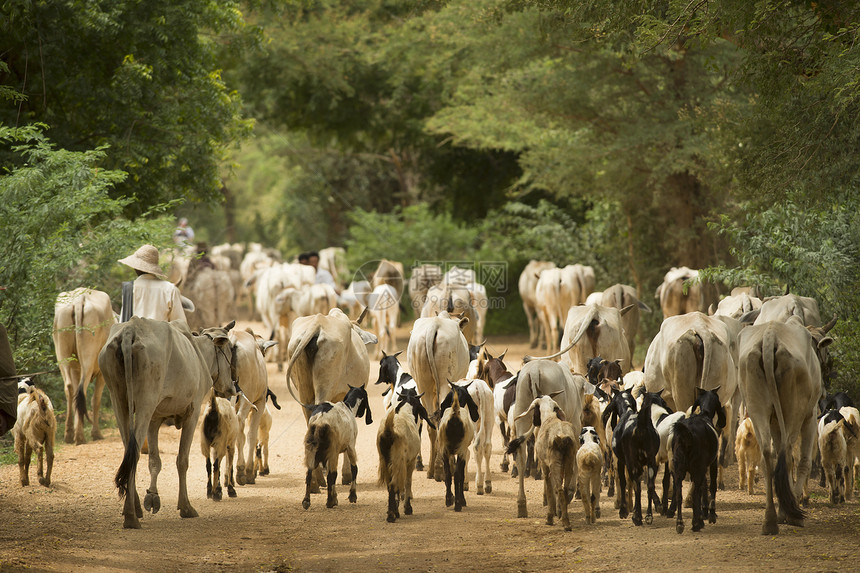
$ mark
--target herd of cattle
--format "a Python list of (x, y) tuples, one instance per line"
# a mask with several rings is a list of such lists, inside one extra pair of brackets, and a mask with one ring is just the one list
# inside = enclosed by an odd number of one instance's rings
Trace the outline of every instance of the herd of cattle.
[[(321, 485), (328, 489), (327, 507), (336, 506), (337, 457), (343, 453), (342, 483), (350, 485), (349, 502), (356, 502), (358, 419), (373, 420), (366, 391), (372, 347), (380, 363), (378, 384), (387, 384), (377, 435), (379, 482), (389, 491), (388, 522), (412, 513), (412, 474), (424, 468), (420, 442), (425, 426), (431, 443), (426, 477), (446, 481), (446, 504), (460, 511), (466, 504), (470, 447), (477, 463), (476, 493), (493, 493), (489, 464), (493, 427), (499, 425), (504, 441), (503, 472), (514, 455), (512, 474), (519, 478), (518, 516), (527, 517), (524, 477), (543, 477), (548, 525), (558, 516), (569, 530), (568, 504), (576, 493), (581, 499), (587, 524), (598, 518), (601, 487), (606, 484), (621, 517), (643, 524), (641, 486), (646, 481), (646, 524), (655, 512), (677, 517), (677, 532), (683, 532), (681, 483), (689, 477), (694, 532), (716, 519), (716, 490), (724, 487), (723, 470), (736, 453), (742, 483), (752, 491), (757, 466), (763, 471), (766, 505), (763, 534), (778, 533), (778, 523), (803, 524), (808, 480), (815, 457), (834, 504), (851, 498), (860, 464), (860, 414), (844, 393), (828, 397), (823, 386), (829, 366), (827, 334), (837, 318), (823, 325), (815, 299), (788, 294), (761, 300), (749, 289), (737, 289), (722, 299), (689, 268), (671, 269), (656, 294), (665, 319), (649, 346), (642, 371), (631, 370), (640, 312), (652, 312), (628, 285), (615, 285), (597, 293), (591, 267), (531, 261), (518, 280), (533, 348), (544, 340), (549, 356), (525, 359), (519, 372), (509, 372), (502, 356), (492, 357), (483, 343), (488, 294), (471, 271), (422, 265), (413, 268), (408, 285), (411, 303), (420, 315), (414, 323), (402, 365), (393, 338), (405, 282), (402, 264), (383, 260), (373, 272), (338, 292), (328, 284), (315, 284), (314, 267), (282, 262), (260, 248), (243, 253), (229, 245), (212, 251), (214, 265), (185, 276), (190, 266), (178, 255), (173, 262), (174, 277), (198, 309), (187, 321), (161, 322), (138, 318), (117, 325), (108, 294), (84, 287), (59, 296), (55, 311), (54, 341), (68, 400), (65, 441), (83, 443), (87, 385), (93, 378), (92, 437), (98, 439), (101, 392), (107, 383), (125, 451), (115, 482), (124, 502), (124, 527), (139, 528), (143, 510), (158, 512), (158, 429), (167, 422), (182, 430), (177, 458), (180, 516), (194, 517), (185, 479), (194, 432), (198, 432), (209, 475), (208, 496), (221, 499), (220, 461), (226, 457), (225, 488), (234, 497), (233, 460), (236, 456), (235, 480), (243, 485), (268, 472), (269, 399), (279, 408), (267, 381), (266, 352), (277, 343), (274, 360), (285, 362), (288, 392), (302, 405), (308, 426), (304, 444), (307, 472), (304, 508)], [(39, 452), (39, 482), (49, 486), (53, 456), (53, 409), (43, 392), (22, 383), (15, 434), (22, 485), (26, 485), (31, 448)], [(235, 329), (227, 320), (243, 300), (260, 314), (265, 336)], [(341, 251), (321, 251), (320, 267), (329, 271), (338, 285), (346, 283)], [(150, 480), (142, 505), (135, 485), (138, 457), (148, 448)], [(663, 497), (656, 492), (658, 468), (663, 467)], [(373, 320), (373, 332), (360, 326), (367, 315)], [(47, 452), (47, 474), (42, 471), (42, 448)]]

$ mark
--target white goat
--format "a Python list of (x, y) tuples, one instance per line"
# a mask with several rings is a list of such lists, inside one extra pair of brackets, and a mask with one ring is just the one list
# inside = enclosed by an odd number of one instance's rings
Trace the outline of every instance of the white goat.
[(597, 517), (600, 517), (601, 474), (604, 463), (603, 449), (597, 430), (592, 426), (584, 426), (581, 432), (579, 439), (580, 446), (576, 454), (577, 470), (578, 474), (577, 479), (578, 489), (581, 495), (585, 516), (586, 523), (594, 524)]
[[(544, 476), (544, 495), (547, 502), (547, 513), (546, 524), (552, 525), (557, 511), (566, 531), (570, 531), (571, 527), (568, 512), (568, 497), (567, 492), (572, 491), (573, 484), (577, 482), (577, 466), (576, 459), (579, 443), (579, 439), (572, 423), (565, 420), (562, 410), (552, 398), (562, 391), (535, 398), (527, 410), (518, 416), (515, 421), (528, 416), (533, 416), (533, 427), (527, 434), (537, 427), (535, 446), (535, 452)], [(511, 442), (512, 446), (525, 435)]]
[[(477, 467), (476, 476), (476, 494), (480, 495), (492, 493), (492, 484), (490, 468), (490, 459), (492, 451), (492, 437), (494, 421), (495, 406), (493, 392), (485, 381), (481, 379), (457, 381), (457, 385), (466, 387), (471, 398), (478, 408), (479, 418), (475, 426), (475, 433), (472, 445)], [(464, 490), (468, 491), (469, 478), (465, 474), (464, 485)]]
[(332, 508), (337, 505), (336, 487), (338, 455), (345, 453), (351, 465), (351, 478), (349, 500), (352, 504), (357, 501), (356, 488), (357, 465), (356, 442), (358, 428), (355, 418), (365, 416), (366, 425), (373, 423), (367, 393), (364, 386), (358, 387), (351, 387), (341, 403), (323, 402), (315, 406), (302, 405), (312, 410), (305, 439), (306, 493), (302, 503), (304, 509), (310, 508), (310, 496), (314, 470), (319, 466), (323, 466), (328, 471), (326, 478), (328, 493), (326, 507)]
[(848, 457), (848, 451), (846, 438), (845, 419), (838, 411), (830, 410), (823, 415), (819, 421), (818, 428), (818, 443), (821, 456), (821, 464), (826, 475), (830, 493), (830, 500), (833, 505), (845, 502), (845, 495), (841, 490), (845, 475), (847, 469), (845, 465)]
[[(54, 455), (54, 444), (57, 425), (52, 404), (47, 395), (32, 384), (29, 379), (24, 379), (18, 383), (19, 390), (16, 422), (12, 429), (15, 448), (18, 458), (21, 486), (29, 486), (29, 468), (32, 451), (37, 451), (39, 464), (38, 473), (39, 483), (46, 487), (50, 487)], [(47, 460), (47, 468), (45, 473), (43, 463), (43, 453)]]
[(736, 433), (735, 452), (738, 461), (739, 479), (739, 489), (743, 490), (746, 486), (749, 495), (753, 495), (757, 466), (761, 459), (761, 450), (755, 435), (751, 419), (747, 417), (740, 422)]
[[(223, 498), (220, 474), (221, 460), (226, 456), (224, 483), (227, 489), (229, 497), (236, 497), (233, 462), (240, 431), (240, 422), (234, 406), (229, 399), (216, 397), (213, 388), (207, 395), (206, 403), (201, 413), (199, 432), (201, 452), (206, 459), (207, 479), (207, 498), (219, 501)], [(243, 410), (255, 409), (242, 392), (236, 395), (238, 402)]]
[(857, 478), (860, 473), (860, 412), (856, 407), (844, 406), (839, 411), (845, 420), (847, 453), (846, 466), (846, 481), (845, 498), (852, 501), (854, 487)]
[[(442, 458), (446, 487), (446, 506), (454, 505), (455, 511), (459, 512), (466, 504), (464, 493), (465, 471), (469, 457), (469, 446), (473, 441), (475, 433), (475, 424), (479, 419), (478, 408), (468, 391), (469, 383), (465, 386), (459, 386), (449, 383), (451, 390), (440, 405), (440, 422), (438, 427), (436, 448)], [(468, 415), (464, 415), (462, 408), (468, 408)], [(454, 492), (451, 491), (452, 477), (454, 482)]]
[(411, 394), (398, 395), (398, 404), (387, 412), (378, 432), (377, 439), (377, 447), (379, 455), (378, 471), (379, 485), (385, 486), (389, 492), (387, 522), (393, 522), (400, 517), (399, 510), (400, 501), (404, 501), (404, 514), (412, 515), (412, 477), (420, 449), (420, 436), (418, 432), (419, 418), (424, 420), (433, 428), (425, 409), (421, 403), (421, 395)]

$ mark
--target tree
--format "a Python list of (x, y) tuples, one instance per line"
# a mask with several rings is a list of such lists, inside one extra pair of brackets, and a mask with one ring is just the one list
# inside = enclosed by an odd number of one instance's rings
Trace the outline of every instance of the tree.
[[(156, 217), (159, 212), (149, 213), (152, 218), (131, 222), (121, 216), (128, 201), (109, 198), (109, 190), (127, 177), (124, 173), (100, 168), (106, 154), (104, 149), (80, 152), (57, 149), (37, 125), (15, 129), (0, 125), (0, 144), (9, 146), (19, 167), (6, 171), (0, 178), (0, 219), (4, 224), (4, 246), (0, 254), (0, 285), (6, 287), (0, 294), (0, 321), (6, 325), (19, 371), (43, 369), (54, 361), (51, 335), (54, 305), (59, 292), (87, 285), (118, 297), (121, 268), (116, 261), (147, 242), (158, 244), (171, 239), (172, 217)], [(172, 206), (164, 205), (160, 212)]]
[[(124, 212), (136, 216), (146, 212), (151, 206), (178, 198), (207, 202), (219, 198), (218, 166), (228, 146), (249, 133), (251, 124), (240, 116), (240, 96), (225, 85), (215, 60), (221, 45), (241, 46), (254, 37), (245, 25), (237, 2), (206, 0), (159, 1), (103, 0), (82, 3), (63, 0), (51, 2), (6, 2), (0, 10), (0, 58), (6, 65), (0, 72), (0, 85), (20, 90), (22, 97), (14, 106), (0, 108), (0, 124), (20, 127), (37, 121), (49, 125), (51, 138), (63, 149), (80, 152), (105, 146), (103, 167), (128, 172), (128, 177), (112, 186), (112, 197), (127, 197)], [(3, 165), (17, 158), (7, 150), (0, 150)]]

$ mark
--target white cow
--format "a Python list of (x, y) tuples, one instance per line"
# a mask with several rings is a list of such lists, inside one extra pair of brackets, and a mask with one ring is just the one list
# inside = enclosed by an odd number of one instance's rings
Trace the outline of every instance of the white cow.
[(388, 284), (381, 284), (374, 289), (369, 298), (367, 310), (373, 319), (373, 324), (376, 330), (378, 341), (376, 358), (380, 358), (383, 351), (392, 354), (396, 351), (396, 328), (399, 318), (400, 308), (397, 293), (394, 287)]
[[(465, 318), (455, 320), (445, 311), (441, 311), (437, 316), (420, 318), (415, 321), (407, 348), (407, 360), (408, 368), (416, 382), (424, 406), (438, 424), (439, 418), (440, 401), (449, 381), (459, 380), (465, 376), (469, 363), (468, 343), (462, 331), (469, 321)], [(427, 473), (429, 478), (442, 479), (441, 456), (437, 460), (436, 437), (436, 429), (430, 428), (431, 453)]]
[(539, 342), (540, 332), (540, 323), (538, 315), (538, 309), (536, 297), (536, 290), (539, 273), (544, 270), (556, 267), (553, 262), (530, 260), (520, 275), (518, 282), (519, 293), (523, 303), (523, 307), (529, 324), (529, 333), (530, 347), (535, 348)]

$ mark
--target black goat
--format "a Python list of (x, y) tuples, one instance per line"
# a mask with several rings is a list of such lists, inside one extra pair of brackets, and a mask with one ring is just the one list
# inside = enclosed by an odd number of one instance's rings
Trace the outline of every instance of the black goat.
[[(595, 394), (600, 398), (605, 397), (609, 399), (609, 403), (603, 411), (602, 418), (602, 423), (608, 434), (613, 433), (619, 422), (626, 412), (631, 411), (635, 413), (637, 409), (637, 405), (631, 391), (627, 390), (615, 392), (609, 397), (603, 392), (599, 388), (595, 388)], [(608, 486), (607, 496), (612, 498), (615, 494), (615, 489), (617, 480), (617, 475), (615, 471), (612, 440), (610, 438), (610, 447), (607, 452), (607, 460), (605, 460), (608, 470), (609, 485)], [(615, 503), (616, 510), (620, 507), (619, 498), (616, 498)]]
[(651, 421), (651, 406), (657, 394), (645, 393), (642, 405), (638, 412), (630, 409), (624, 413), (614, 431), (612, 439), (612, 449), (617, 459), (617, 475), (619, 483), (619, 517), (623, 519), (629, 514), (626, 490), (628, 476), (635, 489), (634, 509), (632, 520), (635, 526), (639, 526), (643, 524), (641, 502), (641, 482), (643, 474), (647, 468), (647, 510), (644, 521), (649, 524), (653, 523), (652, 504), (656, 507), (656, 512), (661, 512), (662, 507), (655, 488), (655, 479), (658, 468), (656, 458), (660, 444), (660, 438)]
[[(673, 451), (674, 479), (674, 492), (670, 509), (666, 516), (672, 517), (677, 509), (676, 532), (683, 533), (685, 527), (682, 516), (682, 483), (688, 472), (691, 476), (693, 513), (692, 528), (694, 532), (699, 531), (704, 527), (704, 515), (707, 511), (710, 524), (716, 522), (715, 501), (717, 483), (719, 434), (726, 423), (726, 418), (717, 393), (718, 388), (713, 390), (705, 390), (697, 389), (697, 398), (693, 405), (692, 411), (699, 409), (699, 413), (677, 422), (674, 426)], [(717, 418), (717, 426), (712, 422), (715, 414)], [(706, 475), (709, 469), (710, 475)]]

